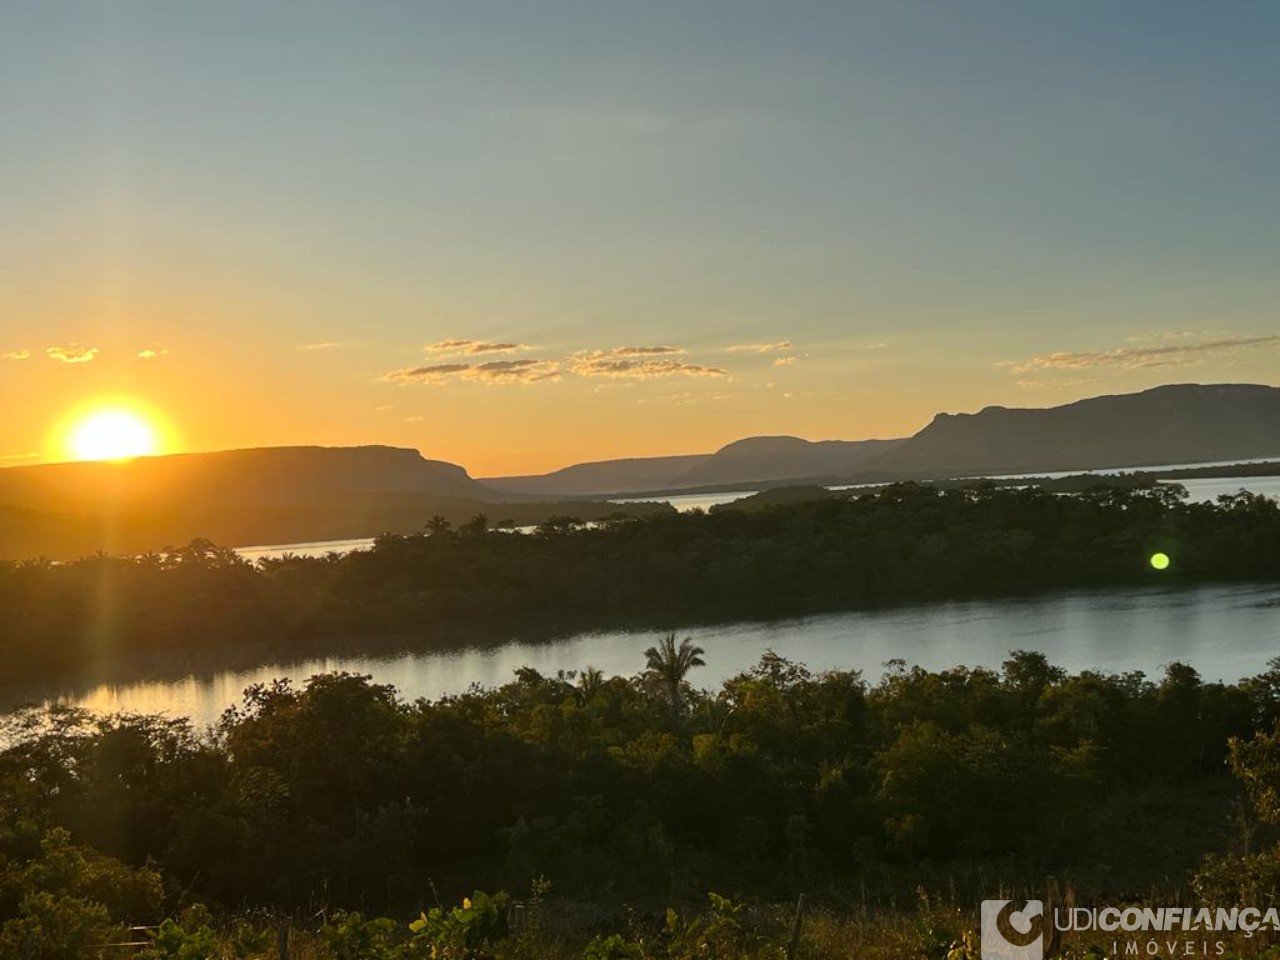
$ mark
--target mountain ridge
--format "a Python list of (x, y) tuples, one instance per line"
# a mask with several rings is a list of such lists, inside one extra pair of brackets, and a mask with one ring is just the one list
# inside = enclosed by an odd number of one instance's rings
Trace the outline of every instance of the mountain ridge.
[(745, 437), (706, 454), (596, 461), (533, 477), (473, 479), (461, 465), (425, 458), (418, 450), (380, 445), (352, 447), (291, 446), (137, 458), (127, 461), (24, 465), (0, 469), (0, 556), (67, 555), (99, 549), (141, 551), (201, 536), (224, 542), (295, 542), (416, 530), (435, 512), (461, 522), (476, 514), (535, 523), (554, 513), (599, 518), (619, 509), (607, 499), (661, 499), (687, 491), (736, 490), (808, 483), (828, 485), (1111, 468), (1280, 457), (1280, 387), (1255, 384), (1173, 384), (1135, 393), (1097, 396), (1050, 408), (985, 407), (975, 413), (940, 413), (912, 437), (898, 440), (812, 441), (789, 435)]
[(875, 459), (868, 468), (900, 475), (994, 472), (1050, 471), (1081, 468), (1098, 469), (1237, 459), (1280, 455), (1280, 388), (1257, 384), (1168, 384), (1135, 393), (1100, 395), (1049, 408), (984, 407), (976, 413), (940, 413), (904, 445)]
[[(482, 478), (480, 482), (504, 491), (562, 495), (618, 496), (644, 491), (645, 495), (794, 481), (883, 481), (981, 473), (1113, 468), (1280, 456), (1280, 387), (1260, 384), (1168, 384), (1141, 391), (1091, 397), (1052, 407), (1032, 408), (989, 405), (974, 413), (941, 412), (911, 437), (888, 440), (808, 440), (788, 435), (746, 437), (722, 446), (713, 453), (688, 457), (690, 469), (658, 483), (627, 474), (626, 464), (658, 462), (680, 458), (632, 458), (571, 465), (551, 473), (526, 477)], [(558, 481), (569, 476), (580, 481), (571, 489)], [(589, 482), (606, 476), (609, 482)]]

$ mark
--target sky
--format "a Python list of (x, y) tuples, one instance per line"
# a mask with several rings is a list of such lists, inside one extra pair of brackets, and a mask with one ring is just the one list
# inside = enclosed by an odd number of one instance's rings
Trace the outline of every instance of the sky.
[(1280, 182), (1274, 171), (1280, 148), (1280, 5), (1237, 2), (706, 2), (249, 3), (46, 2), (0, 6), (0, 417), (0, 466), (65, 459), (67, 425), (116, 402), (147, 411), (172, 452), (290, 444), (410, 446), (483, 476), (539, 472), (587, 459), (702, 452), (755, 433), (845, 440), (910, 435), (941, 411), (1048, 405), (1173, 382), (1280, 382)]

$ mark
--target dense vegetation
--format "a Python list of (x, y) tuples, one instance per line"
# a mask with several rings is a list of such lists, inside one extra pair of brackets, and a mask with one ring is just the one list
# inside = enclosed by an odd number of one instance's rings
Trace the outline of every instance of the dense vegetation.
[[(190, 669), (193, 657), (300, 656), (373, 640), (425, 647), (555, 634), (582, 626), (641, 625), (674, 628), (685, 622), (755, 618), (978, 595), (1223, 580), (1280, 579), (1280, 505), (1265, 497), (1242, 494), (1211, 504), (1185, 503), (1176, 488), (1094, 488), (1073, 496), (982, 486), (946, 490), (901, 483), (869, 494), (807, 500), (754, 510), (740, 509), (616, 521), (589, 528), (566, 518), (549, 520), (530, 536), (493, 530), (482, 516), (458, 527), (436, 517), (420, 535), (383, 535), (372, 550), (340, 557), (269, 560), (254, 566), (207, 542), (139, 557), (96, 556), (66, 564), (32, 561), (0, 565), (0, 649), (10, 684), (78, 669), (129, 672), (140, 658), (175, 669)], [(1147, 561), (1158, 550), (1173, 558), (1168, 570), (1154, 572)]]
[[(267, 955), (273, 916), (293, 916), (311, 957), (372, 957), (778, 958), (786, 938), (786, 914), (767, 906), (807, 893), (814, 912), (801, 957), (872, 956), (893, 939), (897, 956), (965, 958), (977, 900), (999, 885), (1038, 884), (1050, 873), (1081, 897), (1133, 898), (1195, 880), (1195, 894), (1221, 904), (1269, 890), (1280, 877), (1280, 858), (1256, 827), (1280, 817), (1280, 708), (1280, 667), (1235, 685), (1204, 683), (1191, 668), (1173, 663), (1162, 677), (1063, 673), (1036, 653), (1014, 652), (1000, 671), (960, 668), (934, 673), (896, 663), (874, 684), (848, 671), (815, 674), (771, 654), (712, 693), (691, 686), (701, 651), (673, 640), (647, 651), (647, 669), (632, 678), (521, 672), (506, 686), (431, 702), (402, 703), (391, 689), (345, 673), (252, 688), (209, 735), (196, 735), (185, 721), (35, 709), (9, 716), (0, 761), (0, 956), (82, 957), (133, 925), (181, 914), (155, 932), (159, 956)], [(472, 894), (475, 887), (530, 898), (539, 921), (518, 937), (508, 929), (509, 899)], [(1233, 762), (1257, 813), (1245, 814), (1226, 763)], [(343, 912), (387, 913), (391, 920), (367, 921)], [(931, 908), (938, 894), (963, 908)]]
[(24, 508), (5, 503), (0, 489), (0, 561), (42, 556), (65, 560), (93, 553), (134, 554), (200, 538), (236, 545), (291, 543), (365, 538), (379, 531), (409, 533), (421, 529), (424, 516), (440, 515), (460, 525), (481, 511), (494, 518), (496, 527), (532, 526), (568, 512), (588, 522), (621, 516), (647, 516), (675, 511), (668, 503), (656, 502), (617, 504), (604, 501), (537, 501), (505, 503), (433, 494), (350, 495), (330, 500), (286, 505), (262, 505), (251, 499), (188, 496), (174, 504), (139, 495), (134, 503), (98, 503), (76, 509), (54, 510)]

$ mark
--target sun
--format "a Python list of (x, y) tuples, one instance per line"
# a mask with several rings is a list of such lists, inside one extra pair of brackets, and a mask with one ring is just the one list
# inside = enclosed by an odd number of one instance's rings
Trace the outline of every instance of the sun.
[(67, 441), (68, 453), (74, 460), (115, 460), (156, 454), (159, 450), (158, 432), (141, 414), (125, 409), (102, 409), (87, 415), (72, 426)]

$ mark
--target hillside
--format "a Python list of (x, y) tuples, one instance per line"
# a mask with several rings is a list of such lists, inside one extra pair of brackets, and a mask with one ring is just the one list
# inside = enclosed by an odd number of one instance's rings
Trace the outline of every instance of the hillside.
[(1205, 384), (1166, 385), (1138, 393), (1090, 398), (1062, 406), (1043, 409), (988, 407), (975, 414), (938, 414), (929, 425), (900, 446), (869, 462), (866, 468), (880, 474), (906, 476), (1066, 470), (1246, 459), (1280, 455), (1280, 388), (1259, 385)]
[(478, 482), (493, 490), (534, 495), (564, 496), (599, 495), (627, 491), (672, 488), (683, 485), (681, 480), (690, 470), (710, 459), (712, 455), (698, 454), (677, 456), (621, 459), (581, 463), (542, 475), (483, 478)]
[(138, 458), (119, 462), (71, 462), (0, 469), (0, 505), (58, 511), (146, 505), (155, 508), (183, 507), (192, 503), (284, 507), (312, 504), (351, 494), (430, 494), (493, 500), (495, 495), (454, 464), (424, 459), (416, 450), (379, 446), (343, 448), (311, 447), (276, 447)]
[[(0, 561), (39, 556), (62, 559), (98, 552), (139, 553), (204, 538), (228, 546), (329, 540), (418, 531), (436, 513), (459, 525), (481, 512), (494, 522), (508, 520), (517, 525), (535, 524), (553, 515), (570, 513), (588, 521), (618, 511), (613, 504), (497, 501), (527, 499), (503, 495), (479, 484), (457, 465), (425, 459), (415, 450), (374, 446), (350, 448), (285, 447), (141, 458), (129, 461), (49, 464), (0, 470)], [(632, 513), (653, 511), (654, 507), (630, 507)]]
[(735, 441), (710, 454), (601, 461), (573, 465), (545, 475), (484, 478), (481, 482), (494, 490), (544, 496), (601, 496), (642, 491), (659, 491), (843, 476), (858, 471), (863, 465), (905, 441), (897, 440), (840, 441), (810, 441), (790, 436), (758, 436)]
[(578, 464), (545, 475), (487, 478), (481, 483), (503, 493), (551, 496), (601, 496), (641, 492), (723, 489), (804, 481), (921, 479), (987, 473), (1038, 472), (1252, 459), (1280, 455), (1280, 388), (1258, 385), (1210, 384), (1166, 385), (1138, 393), (1096, 397), (1049, 409), (988, 407), (974, 414), (939, 413), (924, 429), (907, 439), (848, 441), (810, 441), (792, 436), (756, 436), (738, 440), (706, 455), (611, 460)]
[(681, 485), (692, 486), (732, 483), (766, 482), (780, 480), (846, 476), (862, 469), (866, 464), (902, 444), (904, 440), (826, 441), (814, 442), (791, 436), (752, 437), (726, 445), (683, 476)]

